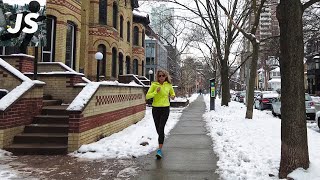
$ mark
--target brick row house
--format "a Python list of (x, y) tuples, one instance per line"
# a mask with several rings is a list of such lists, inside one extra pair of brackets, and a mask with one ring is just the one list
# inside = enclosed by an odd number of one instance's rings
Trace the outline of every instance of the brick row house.
[[(96, 80), (97, 71), (105, 80), (118, 80), (121, 75), (133, 74), (138, 75), (143, 75), (145, 66), (145, 29), (149, 23), (149, 16), (138, 11), (138, 0), (47, 0), (47, 46), (40, 48), (37, 69), (34, 68), (35, 48), (28, 47), (27, 54), (19, 54), (19, 49), (15, 47), (0, 47), (0, 89), (5, 95), (0, 97), (0, 148), (19, 154), (63, 154), (77, 150), (81, 145), (91, 143), (121, 130), (141, 120), (145, 114), (146, 105), (144, 87), (140, 85), (121, 84), (115, 81), (106, 81), (95, 83), (89, 80)], [(97, 52), (103, 53), (103, 60), (97, 61), (94, 57)], [(37, 80), (32, 80), (34, 76), (33, 70), (37, 70)], [(100, 67), (99, 72), (96, 67)]]
[[(104, 57), (100, 62), (100, 67), (99, 74), (109, 80), (117, 80), (119, 75), (128, 74), (144, 75), (145, 58), (144, 47), (145, 28), (149, 23), (149, 17), (134, 8), (138, 8), (138, 0), (92, 0), (88, 1), (80, 0), (47, 0), (47, 46), (42, 48), (39, 54), (40, 61), (45, 62), (61, 62), (78, 72), (84, 73), (90, 79), (94, 79), (97, 73), (97, 61), (94, 56), (97, 51), (103, 52)], [(0, 47), (0, 54), (5, 55), (15, 53), (19, 53), (18, 48), (10, 47)], [(34, 51), (30, 47), (27, 54), (34, 55)]]

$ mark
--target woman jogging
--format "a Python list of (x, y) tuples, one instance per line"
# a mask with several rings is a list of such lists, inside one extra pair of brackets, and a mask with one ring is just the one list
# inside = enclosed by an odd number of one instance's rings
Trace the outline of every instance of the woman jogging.
[(162, 157), (162, 151), (161, 151), (163, 144), (165, 135), (164, 134), (164, 130), (169, 114), (170, 109), (169, 108), (170, 104), (169, 100), (169, 96), (172, 100), (175, 98), (175, 93), (172, 86), (171, 81), (171, 77), (170, 77), (168, 72), (164, 70), (158, 70), (156, 74), (156, 82), (153, 82), (147, 93), (146, 98), (146, 99), (150, 99), (153, 98), (152, 109), (153, 118), (154, 120), (156, 129), (158, 134), (158, 138), (159, 148), (156, 155), (157, 159), (161, 159)]

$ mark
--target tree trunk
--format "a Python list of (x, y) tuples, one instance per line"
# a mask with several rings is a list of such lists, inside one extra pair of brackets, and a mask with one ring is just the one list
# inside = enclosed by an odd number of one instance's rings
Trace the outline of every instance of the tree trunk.
[(229, 72), (228, 70), (227, 59), (224, 59), (222, 63), (221, 74), (221, 78), (222, 86), (221, 84), (222, 90), (222, 97), (221, 106), (228, 106), (230, 96), (229, 81), (228, 72)]
[(248, 92), (246, 95), (247, 103), (246, 118), (248, 119), (252, 119), (253, 115), (253, 106), (254, 94), (255, 80), (256, 82), (257, 66), (258, 58), (259, 44), (258, 44), (255, 40), (250, 42), (253, 46), (253, 52), (251, 64), (250, 69), (249, 83)]
[(303, 57), (304, 49), (303, 44), (302, 13), (302, 5), (300, 0), (281, 0), (277, 8), (277, 16), (280, 26), (280, 49), (281, 53), (280, 57), (281, 79), (281, 139), (282, 142), (281, 147), (281, 157), (279, 174), (279, 178), (286, 178), (288, 174), (299, 167), (306, 169), (309, 167), (309, 161), (306, 124), (306, 116), (304, 86), (304, 74)]

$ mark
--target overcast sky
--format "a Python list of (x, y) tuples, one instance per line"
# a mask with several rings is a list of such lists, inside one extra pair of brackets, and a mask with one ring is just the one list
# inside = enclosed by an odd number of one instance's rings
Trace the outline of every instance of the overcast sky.
[[(4, 3), (12, 4), (16, 4), (21, 5), (27, 4), (31, 1), (33, 0), (3, 0)], [(46, 0), (35, 0), (39, 2), (41, 6), (44, 6), (46, 4)]]

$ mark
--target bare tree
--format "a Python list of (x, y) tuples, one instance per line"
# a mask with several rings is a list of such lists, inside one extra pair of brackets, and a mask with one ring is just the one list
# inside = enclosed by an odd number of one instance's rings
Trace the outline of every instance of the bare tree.
[[(219, 61), (221, 67), (220, 71), (221, 75), (222, 91), (222, 98), (221, 105), (227, 106), (230, 99), (229, 82), (229, 70), (228, 66), (229, 62), (229, 57), (232, 46), (239, 34), (239, 32), (231, 23), (228, 19), (222, 16), (221, 10), (218, 5), (216, 1), (212, 1), (208, 0), (205, 1), (201, 0), (195, 0), (191, 1), (193, 5), (187, 4), (183, 4), (176, 0), (170, 0), (168, 1), (179, 5), (185, 10), (186, 10), (196, 16), (191, 18), (185, 18), (185, 20), (191, 22), (195, 24), (200, 28), (205, 29), (208, 33), (213, 41), (215, 45), (216, 54)], [(238, 8), (242, 8), (246, 9), (246, 3), (242, 4), (237, 0), (231, 0), (227, 2), (230, 11), (230, 15), (234, 21), (239, 27), (243, 27), (246, 19), (250, 13), (239, 13)]]
[(304, 65), (303, 61), (304, 57), (303, 30), (303, 20), (302, 22), (303, 11), (305, 10), (320, 0), (311, 0), (302, 5), (301, 0), (280, 0), (280, 3), (277, 8), (277, 16), (280, 26), (280, 47), (281, 53), (280, 57), (281, 79), (282, 77), (281, 86), (282, 101), (281, 108), (281, 118), (282, 116), (281, 125), (281, 155), (279, 175), (280, 178), (286, 178), (288, 174), (299, 167), (306, 169), (309, 167), (308, 145), (306, 124), (305, 107), (304, 80)]
[(197, 65), (196, 63), (196, 59), (195, 59), (191, 57), (187, 57), (187, 58), (183, 60), (182, 65), (180, 71), (180, 80), (179, 87), (182, 92), (187, 93), (190, 95), (192, 92), (195, 86), (196, 76), (197, 71), (196, 70)]
[(223, 10), (228, 17), (233, 26), (237, 28), (243, 35), (243, 36), (249, 40), (252, 46), (253, 50), (252, 59), (251, 58), (250, 74), (249, 85), (247, 95), (247, 105), (246, 118), (251, 119), (252, 119), (253, 113), (253, 108), (254, 88), (255, 82), (257, 69), (257, 65), (259, 54), (259, 45), (260, 43), (255, 36), (258, 26), (260, 18), (260, 16), (263, 6), (266, 1), (267, 0), (261, 0), (260, 5), (257, 0), (252, 0), (250, 9), (253, 14), (253, 23), (251, 27), (250, 28), (250, 33), (247, 33), (244, 28), (238, 26), (232, 16), (230, 15), (232, 12), (231, 13), (223, 6), (219, 0), (217, 1), (219, 5)]
[(313, 6), (313, 8), (310, 8), (306, 9), (303, 15), (303, 26), (304, 40), (305, 42), (310, 39), (314, 37), (319, 37), (320, 35), (320, 16), (319, 12), (320, 8), (320, 5), (316, 5), (318, 6)]

